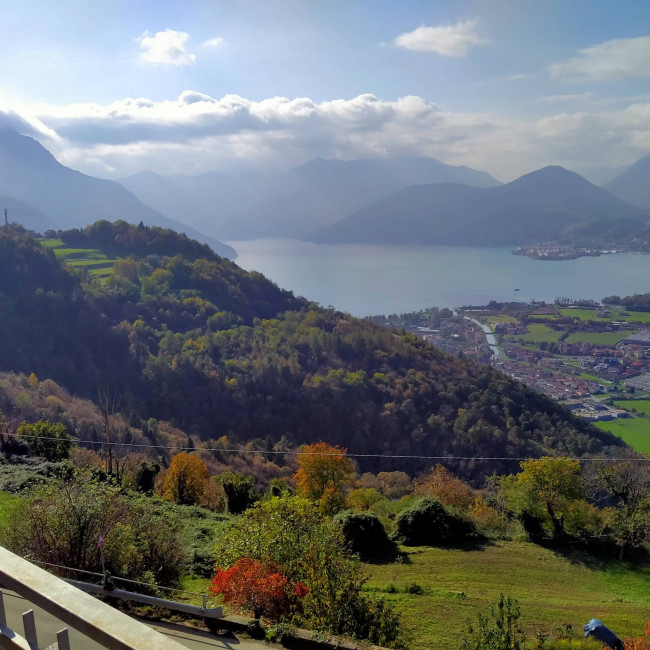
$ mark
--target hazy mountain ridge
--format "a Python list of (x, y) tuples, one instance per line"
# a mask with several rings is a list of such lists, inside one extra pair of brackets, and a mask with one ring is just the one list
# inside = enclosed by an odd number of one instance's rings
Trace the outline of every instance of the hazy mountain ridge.
[(471, 188), (455, 184), (421, 185), (405, 189), (351, 215), (334, 225), (316, 233), (312, 239), (320, 243), (413, 243), (451, 245), (499, 246), (516, 245), (542, 241), (558, 241), (580, 237), (581, 230), (603, 233), (618, 227), (622, 218), (630, 228), (642, 228), (644, 223), (640, 210), (590, 183), (577, 174), (556, 166), (550, 166), (523, 176), (507, 184), (491, 188)]
[(605, 189), (624, 200), (643, 209), (646, 213), (650, 212), (650, 154), (639, 160), (614, 179), (604, 185)]
[(462, 166), (450, 166), (432, 158), (420, 157), (407, 157), (392, 159), (325, 160), (318, 157), (282, 174), (224, 174), (212, 172), (196, 176), (160, 176), (149, 172), (128, 177), (120, 181), (144, 201), (164, 213), (185, 220), (228, 239), (246, 239), (260, 237), (303, 237), (319, 228), (330, 224), (392, 192), (420, 183), (457, 182), (472, 186), (487, 187), (496, 186), (500, 183), (486, 173)]
[[(175, 230), (209, 244), (221, 255), (232, 258), (236, 255), (234, 249), (184, 224), (164, 216), (145, 204), (120, 184), (113, 181), (92, 177), (62, 165), (52, 154), (33, 138), (21, 135), (11, 129), (0, 129), (0, 192), (20, 201), (30, 204), (51, 221), (48, 228), (65, 228), (82, 227), (99, 219), (113, 220), (122, 219), (137, 223), (141, 221), (146, 225), (157, 225)], [(20, 223), (24, 211), (18, 210), (11, 216)], [(33, 215), (24, 225), (34, 225)]]

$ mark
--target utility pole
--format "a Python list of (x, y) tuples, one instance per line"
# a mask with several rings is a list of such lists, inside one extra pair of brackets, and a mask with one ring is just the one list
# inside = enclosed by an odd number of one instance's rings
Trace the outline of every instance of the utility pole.
[(4, 218), (5, 222), (4, 224), (6, 230), (8, 227), (8, 211), (6, 207), (4, 209)]

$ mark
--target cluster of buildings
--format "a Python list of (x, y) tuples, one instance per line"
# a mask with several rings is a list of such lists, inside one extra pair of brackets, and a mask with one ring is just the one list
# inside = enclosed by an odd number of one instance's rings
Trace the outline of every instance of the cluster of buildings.
[(575, 414), (591, 422), (612, 420), (614, 419), (629, 418), (630, 414), (628, 411), (609, 406), (592, 400), (585, 400), (580, 402), (568, 403), (566, 406)]
[(601, 393), (607, 390), (598, 382), (562, 372), (554, 371), (550, 366), (555, 364), (525, 365), (511, 361), (505, 361), (500, 364), (500, 368), (512, 377), (541, 392), (559, 400), (575, 399)]

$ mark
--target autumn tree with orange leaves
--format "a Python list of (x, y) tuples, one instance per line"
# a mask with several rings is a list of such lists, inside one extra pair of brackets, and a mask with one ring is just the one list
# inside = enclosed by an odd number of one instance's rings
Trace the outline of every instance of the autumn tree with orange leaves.
[(197, 455), (182, 452), (174, 456), (165, 475), (163, 485), (163, 498), (180, 504), (191, 505), (196, 504), (201, 500), (209, 474), (207, 466)]
[(299, 492), (308, 499), (318, 502), (320, 510), (326, 514), (332, 514), (345, 507), (345, 487), (351, 483), (355, 475), (355, 467), (353, 461), (346, 455), (347, 450), (336, 446), (332, 446), (324, 442), (320, 442), (309, 445), (300, 446), (298, 460), (299, 469), (294, 476)]
[(209, 591), (213, 595), (222, 594), (224, 603), (229, 603), (239, 610), (252, 612), (256, 620), (264, 615), (276, 620), (299, 607), (299, 600), (310, 591), (300, 582), (292, 586), (286, 577), (272, 564), (266, 564), (258, 560), (249, 558), (240, 558), (234, 565), (227, 569), (218, 568)]

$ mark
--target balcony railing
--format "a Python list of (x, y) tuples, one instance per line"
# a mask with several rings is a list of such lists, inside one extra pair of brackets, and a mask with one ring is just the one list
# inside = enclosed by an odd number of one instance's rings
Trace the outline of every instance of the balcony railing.
[[(146, 626), (5, 549), (0, 546), (0, 587), (12, 590), (30, 602), (46, 611), (67, 626), (79, 632), (104, 647), (113, 650), (182, 650), (183, 646)], [(0, 647), (14, 650), (40, 650), (37, 631), (38, 622), (32, 609), (23, 614), (24, 638), (7, 625), (4, 600), (0, 590)], [(68, 629), (64, 628), (56, 634), (57, 642), (47, 646), (47, 650), (70, 650)]]

